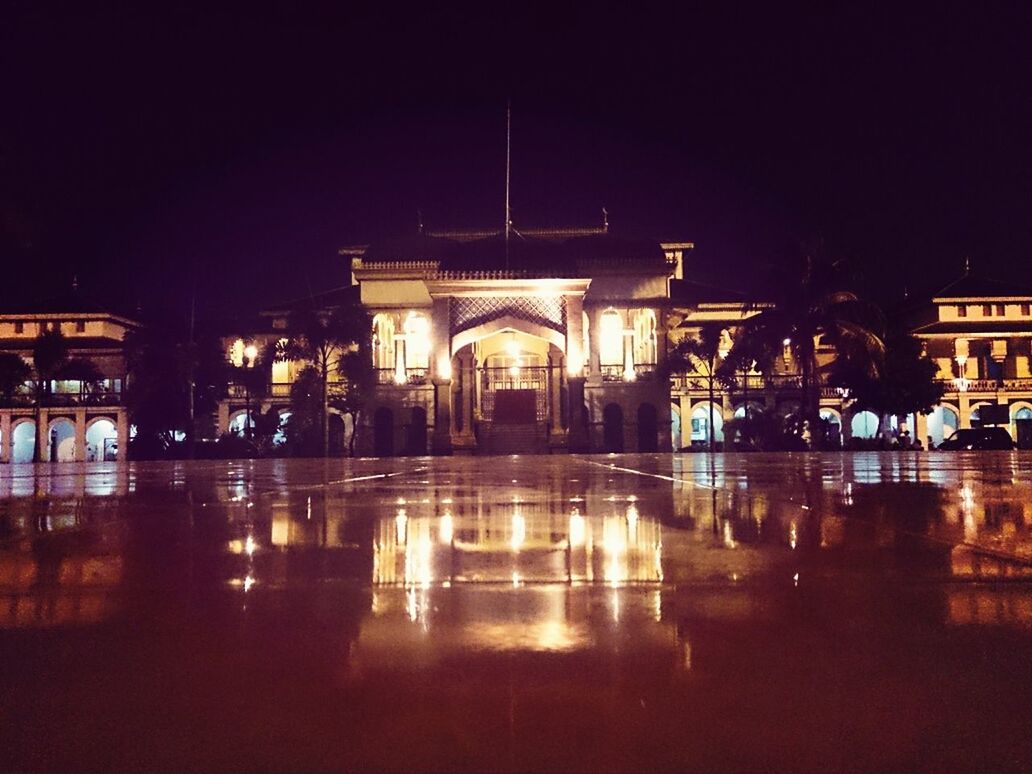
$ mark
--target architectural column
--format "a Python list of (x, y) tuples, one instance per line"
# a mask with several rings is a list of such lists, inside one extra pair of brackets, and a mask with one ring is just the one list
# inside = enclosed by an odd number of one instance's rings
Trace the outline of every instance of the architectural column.
[(127, 460), (127, 455), (129, 440), (129, 430), (127, 413), (125, 409), (120, 409), (117, 411), (116, 422), (117, 444), (118, 449), (116, 458), (118, 462)]
[(561, 407), (561, 389), (563, 374), (563, 356), (556, 348), (552, 348), (548, 357), (549, 367), (548, 394), (549, 414), (549, 444), (550, 448), (566, 446), (566, 435), (562, 426)]
[(570, 376), (576, 377), (582, 375), (590, 353), (583, 352), (583, 298), (578, 295), (571, 295), (566, 297), (567, 326), (566, 343), (566, 366)]
[(79, 462), (86, 461), (86, 412), (85, 408), (77, 408), (74, 413), (74, 461)]
[(681, 422), (680, 433), (680, 448), (686, 447), (691, 445), (691, 435), (692, 409), (690, 396), (685, 394), (678, 396)]
[[(229, 401), (225, 399), (219, 402), (217, 410), (217, 430), (219, 435), (227, 433), (229, 428), (229, 418), (230, 410)], [(121, 446), (119, 452), (119, 459), (123, 459), (121, 456)]]
[(4, 412), (0, 417), (0, 463), (7, 463), (11, 461), (12, 440), (12, 418), (10, 412)]
[(435, 395), (435, 405), (434, 428), (432, 443), (432, 450), (434, 454), (449, 454), (451, 450), (451, 437), (453, 429), (451, 405), (452, 397), (452, 379), (435, 378), (433, 382)]
[(927, 415), (917, 412), (914, 416), (914, 420), (913, 437), (915, 441), (919, 440), (926, 450), (930, 445), (930, 440), (928, 436), (928, 420)]
[(476, 373), (472, 353), (467, 347), (455, 355), (455, 362), (457, 381), (452, 384), (459, 389), (451, 391), (456, 397), (455, 413), (457, 413), (456, 430), (451, 439), (452, 450), (456, 453), (471, 453), (475, 447), (475, 437), (473, 431), (473, 421), (472, 408), (476, 388), (475, 383)]
[(584, 395), (585, 378), (581, 376), (568, 378), (568, 392), (569, 408), (568, 419), (569, 423), (568, 438), (568, 447), (571, 452), (589, 452), (589, 442), (587, 430), (587, 419)]
[(589, 334), (589, 372), (587, 377), (589, 382), (594, 383), (598, 383), (602, 382), (600, 356), (600, 329), (601, 317), (603, 310), (598, 307), (589, 311), (589, 321), (590, 325)]
[(43, 461), (49, 460), (49, 411), (45, 408), (39, 409), (38, 423), (36, 427), (36, 451), (33, 456)]
[(959, 429), (971, 429), (971, 399), (967, 393), (960, 393), (958, 402), (959, 414), (958, 422), (959, 424)]
[(451, 368), (452, 355), (451, 350), (450, 321), (450, 306), (448, 297), (433, 298), (432, 318), (431, 322), (432, 354), (430, 366), (432, 378), (446, 379), (450, 382), (452, 377)]

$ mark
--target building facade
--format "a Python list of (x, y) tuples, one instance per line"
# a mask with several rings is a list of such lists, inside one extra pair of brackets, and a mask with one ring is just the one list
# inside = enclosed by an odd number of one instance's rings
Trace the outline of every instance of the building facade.
[(120, 315), (91, 308), (73, 297), (69, 300), (38, 305), (33, 312), (0, 315), (0, 352), (16, 354), (34, 371), (33, 352), (38, 336), (47, 331), (60, 331), (66, 342), (68, 360), (90, 361), (99, 373), (99, 379), (57, 378), (49, 380), (42, 390), (37, 390), (36, 374), (10, 396), (0, 399), (0, 462), (32, 462), (37, 444), (40, 450), (38, 459), (45, 462), (70, 461), (79, 462), (124, 460), (129, 437), (128, 415), (123, 397), (127, 371), (124, 344), (126, 335), (137, 328), (136, 321)]

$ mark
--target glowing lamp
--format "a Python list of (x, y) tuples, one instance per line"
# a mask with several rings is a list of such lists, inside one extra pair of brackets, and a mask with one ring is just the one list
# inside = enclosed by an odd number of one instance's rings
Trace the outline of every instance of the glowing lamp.
[(244, 355), (247, 360), (249, 365), (253, 365), (258, 355), (258, 350), (255, 344), (248, 344), (244, 349)]

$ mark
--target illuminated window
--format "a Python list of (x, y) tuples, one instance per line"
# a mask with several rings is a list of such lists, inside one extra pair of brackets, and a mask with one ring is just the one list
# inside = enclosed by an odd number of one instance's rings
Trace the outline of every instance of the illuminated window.
[(614, 310), (610, 310), (603, 313), (600, 318), (599, 343), (599, 348), (601, 365), (622, 365), (624, 356), (623, 349), (623, 326), (620, 314)]
[(233, 342), (229, 352), (229, 359), (232, 365), (236, 367), (242, 367), (244, 360), (244, 353), (245, 345), (242, 339), (238, 339)]
[(373, 352), (374, 366), (378, 369), (393, 369), (395, 365), (394, 360), (394, 338), (395, 328), (393, 319), (390, 315), (378, 314), (373, 319)]
[(407, 366), (411, 368), (424, 369), (429, 367), (430, 341), (430, 328), (428, 319), (420, 313), (410, 313), (406, 318), (404, 330), (406, 338), (406, 352)]
[(634, 363), (639, 364), (655, 364), (657, 357), (657, 337), (656, 330), (657, 326), (655, 312), (651, 309), (644, 309), (638, 311), (635, 317), (634, 334)]

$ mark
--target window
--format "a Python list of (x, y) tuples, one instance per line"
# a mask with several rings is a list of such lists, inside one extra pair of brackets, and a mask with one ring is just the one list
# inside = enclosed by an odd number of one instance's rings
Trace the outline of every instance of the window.
[(412, 312), (408, 315), (405, 322), (407, 368), (425, 369), (429, 367), (430, 341), (430, 328), (428, 319), (424, 315)]
[(76, 323), (76, 333), (84, 333), (86, 330), (86, 322), (83, 320), (77, 320)]
[(1030, 316), (1032, 313), (1032, 305), (1028, 304), (1029, 303), (1021, 304), (1020, 310), (1021, 316)]
[(657, 355), (656, 315), (652, 309), (642, 309), (635, 315), (634, 338), (634, 363), (639, 364), (655, 364)]
[(390, 315), (378, 314), (374, 317), (373, 326), (373, 348), (374, 366), (378, 369), (391, 369), (395, 368), (394, 357), (394, 336), (395, 328), (393, 319)]
[(601, 365), (605, 366), (622, 365), (624, 357), (623, 346), (623, 324), (620, 314), (614, 310), (608, 310), (600, 316), (599, 347)]
[(16, 321), (14, 324), (14, 330), (15, 334), (24, 334), (24, 322), (20, 321)]
[(982, 315), (987, 317), (992, 315), (992, 305), (988, 304), (982, 304)]
[(997, 304), (995, 308), (996, 314), (998, 316), (1005, 316), (1005, 305), (1001, 304)]
[(967, 307), (963, 305), (959, 305), (957, 309), (957, 316), (962, 318), (967, 316)]

